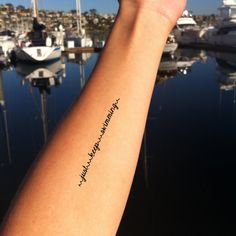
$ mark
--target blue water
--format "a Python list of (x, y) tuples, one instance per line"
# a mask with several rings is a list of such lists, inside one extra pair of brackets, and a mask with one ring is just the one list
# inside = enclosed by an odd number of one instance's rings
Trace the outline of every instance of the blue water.
[[(138, 235), (185, 235), (189, 236), (210, 235), (235, 235), (236, 192), (234, 187), (236, 178), (235, 144), (236, 138), (236, 55), (227, 53), (220, 53), (206, 52), (186, 49), (177, 51), (174, 56), (164, 56), (158, 73), (149, 113), (137, 170), (127, 206), (117, 235), (125, 236)], [(66, 57), (59, 64), (53, 64), (48, 67), (54, 75), (50, 79), (43, 79), (31, 82), (27, 79), (30, 74), (37, 69), (20, 65), (16, 68), (2, 71), (1, 76), (3, 87), (5, 105), (0, 107), (0, 215), (3, 216), (23, 177), (40, 150), (53, 130), (79, 94), (96, 62), (98, 55), (92, 54), (71, 60)], [(41, 72), (41, 77), (46, 76), (46, 72)]]

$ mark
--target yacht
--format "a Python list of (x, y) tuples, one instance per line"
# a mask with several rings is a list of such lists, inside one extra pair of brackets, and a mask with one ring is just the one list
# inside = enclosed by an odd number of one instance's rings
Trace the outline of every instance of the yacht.
[(33, 30), (27, 34), (28, 40), (26, 41), (22, 41), (20, 45), (16, 48), (15, 52), (15, 56), (17, 60), (22, 61), (26, 61), (36, 63), (43, 62), (47, 62), (58, 59), (61, 57), (61, 48), (58, 46), (54, 45), (53, 40), (53, 39), (49, 37), (45, 31), (46, 28), (44, 24), (40, 24), (38, 21), (38, 2), (37, 0), (33, 0)]
[(174, 34), (176, 38), (177, 43), (184, 45), (198, 42), (200, 41), (203, 34), (204, 34), (204, 30), (201, 27), (197, 25), (196, 21), (193, 19), (193, 15), (187, 10), (185, 10), (182, 15), (178, 20), (175, 28), (173, 31)]
[(184, 10), (183, 14), (182, 15), (177, 21), (177, 28), (182, 30), (191, 29), (197, 27), (197, 23), (196, 22), (193, 18), (192, 14), (187, 10)]
[(220, 14), (220, 19), (216, 27), (213, 27), (209, 28), (204, 37), (205, 38), (205, 42), (212, 45), (221, 46), (225, 46), (236, 47), (236, 0), (223, 0), (223, 5), (219, 8)]

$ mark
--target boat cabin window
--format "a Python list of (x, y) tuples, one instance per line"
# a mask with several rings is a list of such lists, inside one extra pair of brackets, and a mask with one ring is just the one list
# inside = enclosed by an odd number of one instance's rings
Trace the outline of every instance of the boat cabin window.
[(42, 56), (42, 52), (41, 49), (37, 49), (37, 56), (40, 57)]
[(230, 16), (230, 10), (227, 6), (227, 8), (221, 8), (220, 10), (220, 14), (222, 18), (229, 18)]
[(44, 75), (44, 71), (39, 71), (39, 77), (42, 77), (43, 79)]
[(181, 25), (179, 25), (177, 26), (181, 29), (187, 28), (194, 27), (197, 25), (193, 24), (185, 24)]

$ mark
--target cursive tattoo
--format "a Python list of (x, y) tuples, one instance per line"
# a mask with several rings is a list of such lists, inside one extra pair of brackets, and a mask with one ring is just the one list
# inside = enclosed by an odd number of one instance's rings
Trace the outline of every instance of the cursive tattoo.
[(81, 185), (87, 181), (86, 176), (94, 158), (96, 155), (97, 151), (100, 151), (100, 143), (102, 142), (103, 136), (104, 136), (111, 121), (115, 111), (119, 109), (118, 104), (120, 100), (120, 98), (114, 102), (109, 110), (105, 120), (102, 125), (102, 128), (100, 129), (100, 133), (98, 138), (96, 142), (94, 144), (91, 150), (88, 154), (88, 160), (86, 164), (84, 165), (82, 165), (82, 170), (80, 175), (81, 179), (79, 184), (78, 185), (79, 187), (83, 186)]

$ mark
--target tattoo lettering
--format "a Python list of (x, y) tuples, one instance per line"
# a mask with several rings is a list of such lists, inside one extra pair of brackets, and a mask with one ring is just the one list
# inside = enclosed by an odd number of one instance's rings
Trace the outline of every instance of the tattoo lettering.
[(88, 159), (87, 163), (82, 166), (82, 170), (80, 176), (81, 179), (79, 184), (77, 185), (80, 187), (81, 187), (83, 183), (87, 182), (86, 176), (88, 172), (93, 160), (96, 155), (97, 151), (100, 151), (100, 145), (110, 123), (115, 112), (115, 111), (119, 109), (118, 104), (120, 100), (120, 98), (114, 102), (109, 110), (105, 120), (102, 125), (99, 136), (97, 140), (94, 144), (92, 148), (88, 154)]

